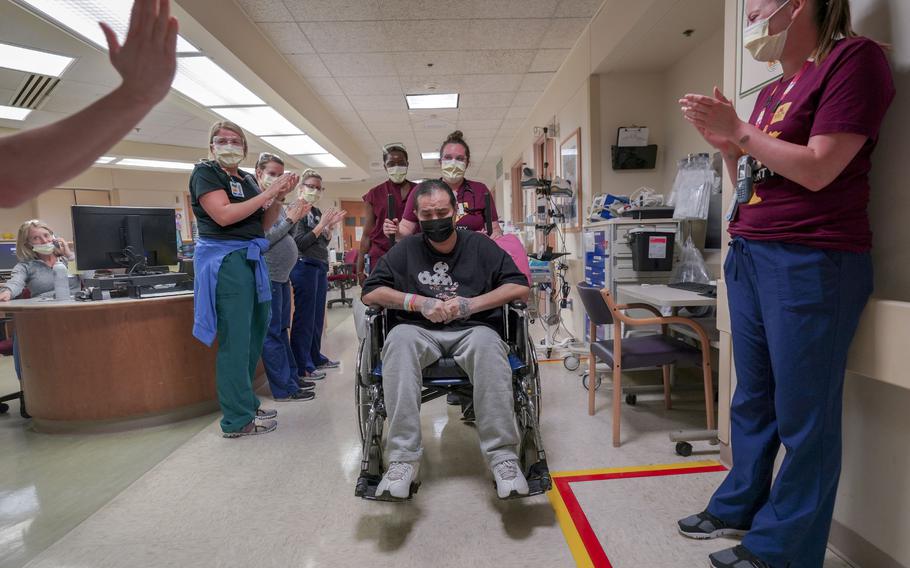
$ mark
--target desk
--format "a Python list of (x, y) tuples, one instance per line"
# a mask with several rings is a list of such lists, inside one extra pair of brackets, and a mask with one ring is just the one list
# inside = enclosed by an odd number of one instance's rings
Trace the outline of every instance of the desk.
[(118, 429), (170, 422), (217, 410), (215, 394), (215, 349), (206, 347), (192, 336), (193, 316), (193, 295), (142, 299), (121, 298), (96, 302), (16, 300), (0, 305), (0, 311), (13, 315), (20, 344), (24, 394), (36, 428), (44, 432), (93, 429)]

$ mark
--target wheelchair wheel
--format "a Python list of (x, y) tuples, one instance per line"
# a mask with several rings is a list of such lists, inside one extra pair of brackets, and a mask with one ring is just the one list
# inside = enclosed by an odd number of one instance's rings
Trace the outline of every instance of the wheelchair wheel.
[(8, 412), (9, 408), (9, 405), (5, 403), (0, 403), (0, 414), (4, 414)]

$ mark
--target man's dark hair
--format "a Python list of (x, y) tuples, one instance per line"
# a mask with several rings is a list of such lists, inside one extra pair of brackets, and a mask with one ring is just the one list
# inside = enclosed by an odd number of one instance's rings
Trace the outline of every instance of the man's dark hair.
[(418, 206), (418, 202), (421, 197), (429, 195), (435, 192), (440, 191), (447, 193), (453, 210), (456, 209), (457, 205), (456, 196), (448, 185), (442, 179), (429, 179), (420, 183), (416, 188), (415, 199), (414, 201), (416, 213)]

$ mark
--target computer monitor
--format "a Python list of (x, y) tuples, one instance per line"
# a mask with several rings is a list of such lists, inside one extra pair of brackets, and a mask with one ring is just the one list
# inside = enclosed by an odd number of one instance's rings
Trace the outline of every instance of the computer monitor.
[(177, 249), (177, 228), (174, 208), (91, 206), (75, 205), (71, 208), (78, 270), (111, 269), (116, 268), (141, 269), (141, 263), (149, 266), (174, 265), (178, 264)]
[(16, 243), (13, 241), (0, 241), (0, 273), (10, 273), (12, 269), (19, 261), (16, 255)]

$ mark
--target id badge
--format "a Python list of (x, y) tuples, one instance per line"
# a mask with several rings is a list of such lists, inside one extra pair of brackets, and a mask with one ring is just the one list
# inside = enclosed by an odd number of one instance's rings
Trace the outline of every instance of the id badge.
[(244, 197), (244, 193), (243, 188), (241, 183), (234, 180), (230, 180), (230, 187), (232, 197), (243, 199)]
[(465, 202), (461, 202), (459, 203), (458, 204), (458, 208), (457, 213), (459, 217), (463, 217), (466, 213), (466, 204)]

